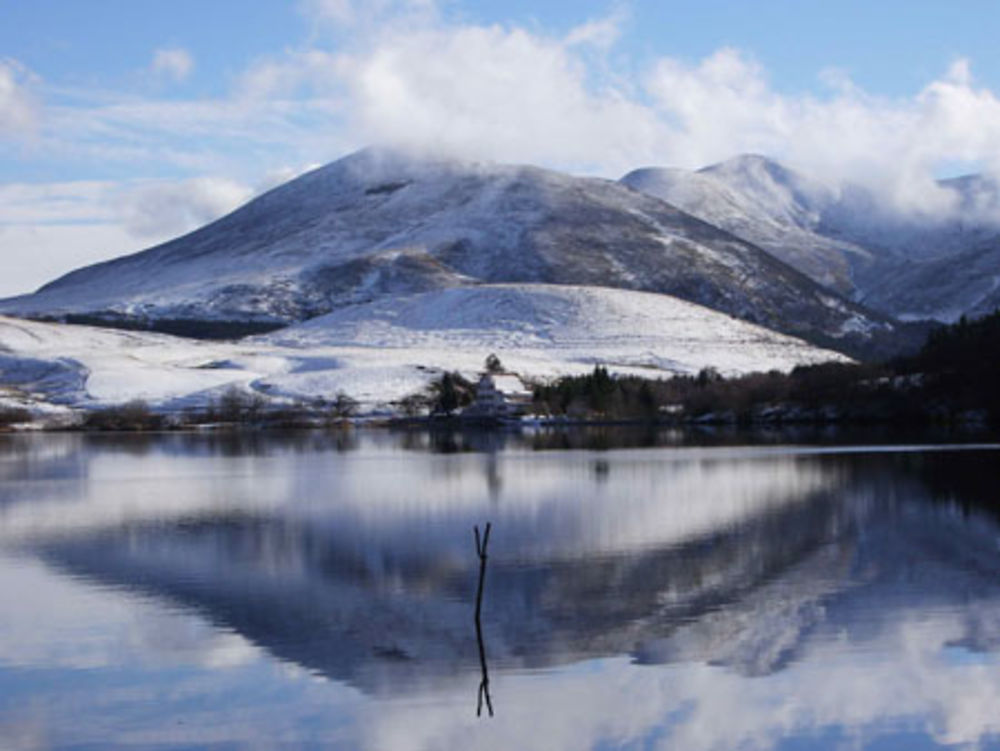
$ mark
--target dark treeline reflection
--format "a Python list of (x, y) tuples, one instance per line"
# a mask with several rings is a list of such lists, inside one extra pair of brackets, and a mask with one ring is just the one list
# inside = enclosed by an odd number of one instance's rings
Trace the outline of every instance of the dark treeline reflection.
[(998, 439), (994, 432), (977, 428), (946, 427), (900, 430), (889, 425), (876, 426), (792, 425), (777, 427), (747, 427), (710, 425), (677, 427), (651, 424), (625, 424), (554, 426), (525, 429), (515, 427), (497, 430), (458, 429), (454, 428), (399, 430), (393, 431), (402, 449), (447, 454), (522, 449), (539, 451), (552, 450), (585, 450), (602, 451), (627, 448), (742, 446), (816, 445), (831, 446), (906, 444), (915, 443), (989, 442)]
[(0, 434), (0, 472), (6, 472), (18, 459), (25, 461), (40, 453), (51, 455), (54, 445), (64, 451), (103, 451), (141, 457), (153, 454), (196, 456), (263, 456), (276, 453), (328, 451), (347, 452), (372, 446), (438, 454), (473, 453), (514, 449), (540, 451), (553, 450), (608, 450), (628, 448), (809, 445), (832, 446), (990, 442), (998, 439), (995, 433), (973, 428), (943, 427), (901, 431), (890, 426), (793, 426), (748, 428), (714, 425), (675, 427), (652, 424), (611, 424), (497, 429), (347, 429), (248, 431), (202, 431), (155, 433), (114, 433)]
[[(234, 630), (277, 657), (377, 694), (480, 669), (472, 621), (479, 561), (468, 539), (475, 520), (493, 519), (483, 625), (492, 669), (541, 668), (602, 656), (628, 655), (639, 664), (702, 660), (748, 675), (770, 674), (802, 658), (814, 634), (827, 631), (865, 639), (860, 613), (872, 601), (885, 619), (904, 609), (955, 606), (968, 621), (960, 643), (981, 650), (1000, 645), (1000, 566), (996, 523), (979, 509), (994, 509), (994, 450), (806, 454), (667, 450), (599, 454), (503, 452), (511, 440), (532, 447), (539, 435), (383, 433), (371, 444), (350, 435), (143, 437), (145, 450), (166, 458), (214, 457), (276, 455), (251, 481), (260, 494), (285, 494), (256, 505), (219, 502), (146, 516), (119, 515), (56, 535), (37, 534), (23, 542), (60, 570), (192, 608), (221, 629)], [(49, 458), (65, 472), (66, 456), (134, 451), (115, 440), (75, 439)], [(412, 451), (444, 452), (438, 457), (413, 457)], [(30, 519), (32, 505), (12, 500)]]

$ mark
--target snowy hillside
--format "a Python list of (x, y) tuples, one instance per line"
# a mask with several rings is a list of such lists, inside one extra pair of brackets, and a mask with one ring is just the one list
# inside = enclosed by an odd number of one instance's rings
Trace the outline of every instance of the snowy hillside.
[(420, 350), (473, 353), (472, 368), (479, 368), (483, 351), (494, 351), (526, 372), (544, 374), (544, 368), (560, 368), (572, 363), (590, 367), (601, 362), (620, 368), (648, 368), (677, 372), (694, 372), (708, 365), (733, 373), (762, 369), (765, 361), (784, 371), (799, 363), (838, 357), (834, 353), (814, 349), (801, 341), (665, 295), (592, 287), (553, 285), (484, 285), (386, 299), (337, 311), (261, 338), (285, 346), (364, 346), (383, 349)]
[(53, 282), (35, 294), (0, 302), (0, 313), (49, 317), (84, 314), (111, 321), (166, 328), (171, 321), (219, 321), (288, 324), (389, 295), (432, 291), (481, 283), (543, 283), (593, 285), (671, 294), (784, 332), (826, 342), (865, 341), (873, 332), (890, 330), (891, 325), (829, 292), (759, 248), (653, 198), (611, 181), (580, 178), (527, 166), (500, 166), (408, 157), (398, 153), (367, 149), (297, 178), (194, 233), (141, 253), (82, 269)]
[(936, 319), (948, 323), (954, 323), (962, 316), (976, 317), (989, 314), (1000, 308), (1000, 239), (971, 246), (965, 251), (941, 258), (918, 263), (899, 262), (886, 277), (886, 282), (867, 293), (866, 302), (872, 306), (891, 311), (902, 320)]
[(977, 175), (938, 182), (948, 208), (937, 215), (891, 209), (886, 198), (858, 185), (827, 186), (760, 156), (743, 156), (693, 172), (678, 169), (648, 168), (632, 171), (621, 180), (624, 184), (667, 201), (696, 216), (760, 246), (813, 279), (873, 308), (903, 319), (934, 318), (949, 322), (964, 314), (978, 315), (993, 310), (1000, 301), (1000, 194), (994, 179)]
[(833, 190), (820, 183), (812, 181), (760, 156), (745, 155), (695, 172), (666, 168), (645, 168), (631, 172), (622, 179), (623, 183), (635, 189), (663, 199), (698, 217), (757, 245), (826, 286), (848, 295), (855, 291), (853, 268), (871, 263), (871, 253), (856, 244), (822, 234), (820, 227), (824, 212), (838, 199)]
[(141, 398), (166, 409), (202, 404), (232, 384), (279, 400), (308, 400), (344, 392), (372, 408), (421, 390), (443, 370), (459, 370), (474, 377), (488, 354), (495, 351), (507, 366), (535, 379), (588, 371), (601, 362), (613, 371), (666, 377), (673, 373), (693, 373), (709, 365), (727, 373), (792, 368), (797, 364), (836, 359), (839, 355), (664, 295), (595, 288), (537, 285), (487, 285), (389, 298), (345, 309), (266, 336), (235, 342), (204, 342), (156, 334), (0, 318), (0, 383), (43, 400), (75, 406), (110, 404)]

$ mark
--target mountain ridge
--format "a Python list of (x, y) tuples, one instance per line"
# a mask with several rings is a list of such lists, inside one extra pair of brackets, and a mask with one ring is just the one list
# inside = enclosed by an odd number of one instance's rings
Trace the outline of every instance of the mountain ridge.
[(899, 319), (952, 321), (964, 314), (983, 315), (1000, 305), (1000, 190), (995, 179), (984, 175), (967, 175), (936, 182), (949, 209), (940, 215), (890, 208), (881, 196), (858, 184), (827, 185), (760, 155), (744, 155), (694, 171), (651, 167), (635, 170), (622, 177), (622, 183), (668, 201), (761, 247), (817, 281), (870, 308)]
[(198, 230), (154, 248), (75, 271), (49, 283), (34, 294), (0, 301), (0, 313), (60, 319), (81, 314), (96, 322), (156, 326), (157, 321), (199, 320), (273, 326), (287, 325), (387, 295), (498, 283), (578, 284), (669, 294), (785, 333), (844, 350), (894, 331), (893, 323), (833, 293), (760, 248), (657, 199), (608, 180), (575, 177), (527, 165), (496, 165), (414, 157), (391, 151), (368, 148), (294, 179)]

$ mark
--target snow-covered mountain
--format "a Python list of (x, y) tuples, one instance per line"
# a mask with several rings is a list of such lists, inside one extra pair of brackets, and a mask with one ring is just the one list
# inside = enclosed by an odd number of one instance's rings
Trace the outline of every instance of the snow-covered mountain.
[(974, 318), (991, 313), (1000, 308), (1000, 236), (990, 241), (974, 244), (966, 250), (940, 258), (917, 263), (897, 262), (884, 277), (884, 283), (870, 290), (866, 296), (866, 303), (886, 311), (893, 311), (902, 320), (936, 319), (945, 322), (955, 322), (963, 315)]
[(30, 403), (51, 403), (77, 407), (102, 406), (140, 398), (165, 410), (204, 404), (232, 385), (277, 400), (311, 401), (345, 391), (371, 410), (422, 390), (444, 370), (458, 370), (473, 378), (492, 351), (525, 377), (543, 378), (588, 372), (599, 362), (615, 372), (653, 376), (695, 372), (710, 365), (725, 373), (778, 369), (841, 358), (838, 354), (666, 295), (600, 288), (557, 285), (483, 285), (407, 295), (395, 295), (345, 308), (265, 336), (234, 342), (207, 342), (153, 333), (0, 318), (0, 402), (18, 395)]
[(424, 292), (489, 283), (536, 283), (589, 285), (669, 294), (781, 331), (846, 349), (892, 329), (891, 322), (843, 299), (754, 245), (652, 197), (607, 180), (580, 178), (532, 167), (463, 163), (367, 149), (288, 182), (202, 229), (147, 251), (75, 271), (29, 295), (0, 302), (0, 313), (40, 317), (84, 316), (93, 320), (168, 329), (179, 322), (205, 321), (286, 325), (389, 295)]
[(854, 266), (870, 264), (872, 253), (857, 244), (825, 235), (822, 228), (824, 213), (838, 200), (835, 191), (821, 183), (813, 181), (761, 156), (745, 155), (695, 172), (670, 168), (643, 168), (627, 174), (621, 181), (632, 188), (661, 198), (704, 220), (724, 229), (755, 244), (824, 285), (849, 295), (854, 293)]
[(880, 196), (859, 185), (830, 186), (760, 156), (744, 155), (694, 172), (667, 168), (644, 168), (629, 173), (621, 181), (628, 186), (657, 197), (761, 247), (818, 282), (872, 308), (902, 319), (937, 319), (950, 322), (963, 314), (976, 315), (992, 311), (1000, 302), (1000, 194), (994, 179), (978, 175), (940, 181), (938, 185), (951, 207), (938, 215), (894, 210)]

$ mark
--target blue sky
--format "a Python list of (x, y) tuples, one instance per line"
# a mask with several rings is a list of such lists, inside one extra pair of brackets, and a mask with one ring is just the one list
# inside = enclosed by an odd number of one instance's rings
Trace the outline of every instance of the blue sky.
[[(993, 89), (1000, 80), (1000, 58), (995, 54), (997, 5), (987, 0), (946, 2), (922, 0), (899, 0), (824, 2), (796, 0), (607, 3), (599, 0), (561, 0), (557, 2), (474, 0), (444, 5), (443, 14), (459, 22), (515, 25), (542, 32), (563, 33), (589, 19), (606, 16), (618, 9), (628, 15), (619, 49), (637, 60), (666, 54), (694, 60), (707, 56), (720, 47), (732, 46), (749, 51), (766, 66), (777, 88), (787, 91), (817, 89), (817, 73), (830, 66), (844, 68), (862, 87), (886, 95), (910, 95), (959, 56), (972, 59), (978, 78)], [(200, 63), (186, 90), (204, 95), (224, 93), (231, 80), (254, 59), (307, 43), (313, 31), (309, 15), (292, 1), (262, 0), (250, 3), (233, 0), (152, 2), (107, 0), (85, 3), (74, 0), (4, 0), (1, 4), (4, 22), (0, 27), (0, 50), (47, 77), (65, 84), (129, 87), (137, 83), (134, 73), (145, 66), (155, 48), (181, 46), (191, 51)]]
[(0, 295), (24, 291), (77, 265), (146, 247), (203, 223), (302, 170), (373, 142), (450, 152), (459, 157), (524, 162), (615, 178), (637, 165), (664, 164), (693, 168), (746, 151), (763, 152), (829, 181), (865, 181), (905, 210), (934, 210), (938, 199), (931, 178), (977, 169), (996, 170), (1000, 144), (1000, 60), (992, 37), (1000, 11), (993, 2), (845, 1), (558, 2), (470, 0), (340, 0), (136, 2), (132, 0), (0, 0), (0, 269)]

